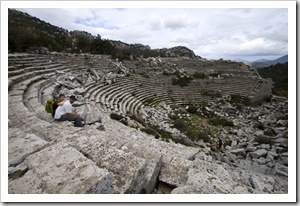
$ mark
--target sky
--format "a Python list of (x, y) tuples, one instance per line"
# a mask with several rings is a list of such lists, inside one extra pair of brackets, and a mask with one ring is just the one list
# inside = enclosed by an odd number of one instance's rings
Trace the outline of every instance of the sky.
[(112, 8), (80, 8), (76, 9), (62, 8), (51, 9), (49, 8), (23, 8), (18, 10), (22, 11), (54, 25), (71, 31), (76, 30), (80, 30), (88, 32), (95, 36), (98, 34), (105, 39), (118, 40), (131, 44), (138, 43), (149, 45), (152, 49), (159, 48), (168, 48), (176, 46), (185, 46), (194, 51), (195, 54), (207, 59), (230, 59), (234, 60), (239, 59), (249, 60), (266, 59), (275, 59), (284, 55), (288, 54), (288, 8), (244, 8), (240, 9), (236, 8), (197, 8), (193, 9), (177, 8)]

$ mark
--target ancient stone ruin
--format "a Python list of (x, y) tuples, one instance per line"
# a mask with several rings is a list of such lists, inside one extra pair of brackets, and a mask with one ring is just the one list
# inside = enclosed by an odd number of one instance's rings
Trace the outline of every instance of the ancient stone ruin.
[[(8, 54), (8, 116), (9, 120), (8, 131), (8, 190), (10, 194), (90, 194), (94, 193), (109, 194), (153, 194), (237, 194), (260, 193), (275, 194), (288, 193), (288, 139), (287, 100), (272, 101), (272, 80), (262, 79), (255, 70), (242, 63), (226, 61), (213, 61), (184, 57), (151, 58), (120, 62), (113, 60), (108, 56), (102, 55), (53, 53), (49, 54)], [(85, 117), (86, 125), (82, 128), (75, 128), (72, 122), (56, 122), (45, 110), (46, 100), (59, 94), (76, 95), (79, 99), (74, 106), (81, 115)], [(198, 115), (204, 118), (198, 125), (202, 131), (208, 131), (208, 134), (202, 133), (209, 141), (191, 139), (175, 125), (176, 120), (192, 121), (197, 117), (188, 112), (194, 107)], [(212, 126), (204, 119), (210, 115), (226, 119), (232, 126)], [(215, 141), (220, 138), (224, 142), (223, 146), (219, 151), (215, 149)], [(232, 102), (233, 97), (239, 97), (242, 101), (247, 100), (247, 105)], [(163, 134), (169, 134), (172, 138), (167, 140)], [(111, 118), (113, 114), (120, 119)], [(146, 125), (154, 126), (149, 129)]]

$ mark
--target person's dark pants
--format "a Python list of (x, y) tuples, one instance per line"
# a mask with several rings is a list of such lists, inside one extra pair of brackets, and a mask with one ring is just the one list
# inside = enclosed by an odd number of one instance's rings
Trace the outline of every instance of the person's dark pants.
[(66, 120), (70, 121), (74, 121), (74, 125), (77, 127), (83, 127), (83, 125), (81, 121), (84, 120), (79, 116), (73, 116), (67, 115), (63, 115), (59, 118), (61, 119), (55, 119), (58, 121), (66, 121)]

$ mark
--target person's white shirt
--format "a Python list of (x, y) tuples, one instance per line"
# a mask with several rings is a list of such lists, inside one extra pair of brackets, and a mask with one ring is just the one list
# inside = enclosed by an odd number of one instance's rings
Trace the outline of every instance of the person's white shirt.
[(64, 115), (68, 113), (72, 113), (72, 106), (69, 100), (68, 100), (66, 101), (65, 101), (63, 105), (58, 106), (55, 113), (54, 119), (60, 119), (61, 116)]

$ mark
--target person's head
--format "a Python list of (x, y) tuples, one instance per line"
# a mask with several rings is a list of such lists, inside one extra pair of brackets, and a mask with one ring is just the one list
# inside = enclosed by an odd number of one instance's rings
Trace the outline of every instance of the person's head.
[(65, 99), (65, 95), (63, 94), (59, 94), (59, 101), (64, 101)]
[(73, 95), (71, 96), (70, 97), (70, 102), (72, 103), (78, 100), (77, 99), (74, 95)]

